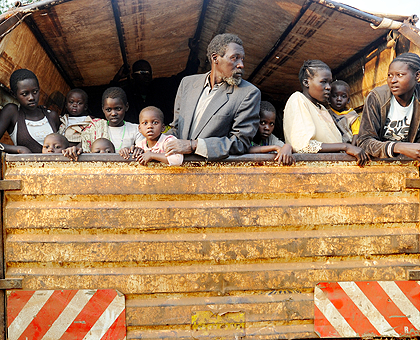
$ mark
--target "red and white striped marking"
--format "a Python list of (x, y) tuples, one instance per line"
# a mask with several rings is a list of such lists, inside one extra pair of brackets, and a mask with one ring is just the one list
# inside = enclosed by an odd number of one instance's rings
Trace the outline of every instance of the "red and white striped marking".
[(315, 331), (319, 336), (324, 338), (376, 336), (398, 337), (403, 336), (420, 336), (420, 281), (374, 281), (372, 282), (339, 282), (319, 283), (315, 288), (314, 300), (315, 304)]
[(28, 291), (12, 291), (8, 293), (7, 306), (8, 340), (58, 340), (106, 340), (126, 340), (125, 311), (125, 296), (115, 290), (105, 289), (107, 290), (50, 290)]

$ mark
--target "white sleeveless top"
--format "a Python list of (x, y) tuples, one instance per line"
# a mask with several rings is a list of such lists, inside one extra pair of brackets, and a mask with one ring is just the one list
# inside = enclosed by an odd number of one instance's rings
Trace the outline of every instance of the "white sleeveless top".
[[(52, 128), (46, 116), (44, 118), (38, 121), (25, 120), (26, 126), (31, 137), (41, 145), (43, 145), (44, 140), (47, 135), (53, 133)], [(16, 123), (10, 137), (15, 145), (17, 145), (17, 127), (18, 121)]]

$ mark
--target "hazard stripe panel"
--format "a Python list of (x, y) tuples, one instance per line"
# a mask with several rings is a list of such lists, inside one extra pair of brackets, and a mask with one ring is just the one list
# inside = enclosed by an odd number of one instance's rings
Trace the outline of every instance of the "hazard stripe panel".
[(381, 336), (388, 337), (412, 337), (420, 335), (420, 281), (373, 281), (371, 282), (336, 282), (320, 283), (316, 285), (314, 295), (315, 310), (314, 327), (315, 332), (322, 338), (337, 338)]
[(57, 339), (64, 340), (68, 339), (75, 340), (126, 340), (125, 307), (125, 299), (124, 295), (115, 290), (106, 289), (102, 290), (49, 290), (27, 291), (8, 291), (7, 303), (8, 340), (50, 340)]

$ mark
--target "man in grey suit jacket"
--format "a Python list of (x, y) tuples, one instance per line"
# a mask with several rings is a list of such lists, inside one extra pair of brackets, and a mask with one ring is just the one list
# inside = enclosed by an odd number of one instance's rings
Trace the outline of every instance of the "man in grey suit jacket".
[(174, 121), (170, 124), (172, 128), (170, 132), (180, 139), (168, 142), (167, 147), (167, 155), (175, 153), (190, 154), (194, 153), (204, 157), (211, 161), (228, 157), (231, 154), (243, 154), (247, 151), (258, 128), (259, 122), (260, 90), (252, 84), (242, 79), (244, 65), (243, 61), (245, 55), (241, 39), (234, 34), (220, 34), (213, 38), (207, 49), (207, 56), (211, 62), (211, 69), (209, 73), (190, 76), (183, 78), (177, 92), (174, 110)]

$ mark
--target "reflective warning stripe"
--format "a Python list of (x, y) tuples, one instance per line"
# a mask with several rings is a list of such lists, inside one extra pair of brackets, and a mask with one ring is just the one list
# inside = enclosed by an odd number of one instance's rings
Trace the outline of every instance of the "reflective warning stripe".
[(338, 282), (320, 283), (315, 288), (314, 300), (315, 306), (315, 331), (322, 337), (352, 337), (375, 336), (420, 336), (420, 287), (418, 282), (411, 281), (405, 282), (397, 282), (375, 281), (373, 282)]
[(125, 315), (125, 297), (114, 290), (58, 290), (54, 291), (34, 291), (30, 292), (20, 291), (15, 291), (9, 294), (7, 301), (8, 305), (8, 317), (11, 321), (8, 329), (9, 335), (8, 339), (12, 340), (29, 339), (34, 340), (73, 339), (122, 340), (126, 338)]

